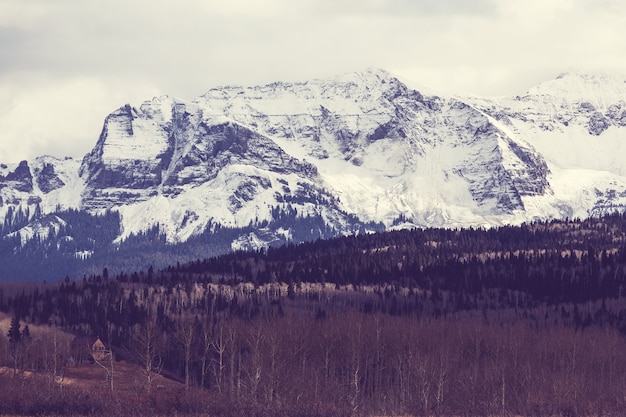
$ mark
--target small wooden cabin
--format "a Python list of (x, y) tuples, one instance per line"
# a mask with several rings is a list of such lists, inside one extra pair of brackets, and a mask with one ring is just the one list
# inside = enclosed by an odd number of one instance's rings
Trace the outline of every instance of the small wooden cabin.
[(78, 365), (86, 360), (91, 362), (96, 361), (100, 361), (104, 359), (106, 355), (106, 347), (99, 337), (95, 336), (78, 336), (70, 343), (70, 356), (74, 364)]

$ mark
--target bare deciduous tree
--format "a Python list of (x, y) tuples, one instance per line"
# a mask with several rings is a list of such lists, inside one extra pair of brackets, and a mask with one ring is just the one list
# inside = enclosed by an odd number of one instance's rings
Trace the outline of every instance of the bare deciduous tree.
[(195, 332), (195, 328), (193, 318), (190, 316), (185, 316), (179, 318), (176, 334), (176, 339), (179, 346), (183, 349), (184, 361), (184, 368), (185, 386), (188, 391), (190, 387), (190, 370), (192, 358), (192, 351)]
[(94, 356), (94, 360), (96, 364), (102, 368), (105, 372), (107, 382), (109, 382), (109, 387), (111, 392), (115, 391), (114, 390), (114, 380), (113, 376), (114, 370), (114, 358), (113, 353), (111, 349), (104, 349), (104, 355), (102, 359), (100, 359)]
[(216, 328), (216, 332), (210, 343), (210, 348), (215, 354), (212, 360), (212, 365), (213, 373), (218, 390), (218, 392), (222, 393), (224, 386), (224, 373), (226, 368), (225, 355), (227, 348), (227, 338), (223, 324), (219, 323)]
[(133, 344), (130, 353), (131, 357), (141, 364), (143, 372), (146, 378), (146, 389), (150, 392), (154, 376), (161, 372), (162, 364), (162, 360), (161, 355), (163, 347), (163, 343), (161, 331), (159, 327), (154, 319), (148, 319), (144, 324), (136, 327), (133, 340)]

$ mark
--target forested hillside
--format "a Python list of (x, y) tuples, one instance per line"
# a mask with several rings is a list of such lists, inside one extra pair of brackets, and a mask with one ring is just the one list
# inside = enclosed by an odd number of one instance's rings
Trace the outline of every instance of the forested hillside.
[[(626, 406), (623, 394), (626, 388), (626, 215), (616, 214), (597, 219), (544, 222), (512, 227), (461, 230), (427, 229), (354, 236), (253, 252), (242, 252), (168, 267), (120, 274), (101, 273), (81, 279), (44, 284), (4, 286), (0, 294), (0, 309), (25, 324), (56, 326), (76, 334), (99, 335), (119, 358), (140, 364), (144, 370), (146, 393), (152, 392), (151, 375), (160, 372), (180, 379), (197, 400), (184, 410), (229, 415), (202, 398), (220, 398), (229, 410), (240, 410), (243, 404), (270, 414), (309, 415), (581, 415), (618, 415)], [(23, 369), (45, 369), (44, 351), (50, 353), (49, 340), (30, 337), (28, 344), (12, 344), (11, 338), (0, 338), (0, 358)]]
[[(297, 211), (276, 209), (272, 211), (273, 221), (257, 221), (241, 227), (228, 227), (209, 221), (204, 232), (193, 236), (184, 242), (168, 243), (165, 231), (158, 225), (128, 236), (122, 240), (116, 240), (122, 229), (120, 213), (116, 211), (105, 211), (99, 215), (71, 209), (59, 211), (54, 214), (42, 215), (37, 205), (34, 213), (21, 209), (8, 211), (11, 221), (0, 222), (0, 282), (58, 281), (67, 276), (74, 278), (100, 274), (104, 265), (113, 273), (138, 270), (151, 265), (156, 268), (164, 268), (171, 264), (184, 263), (194, 259), (211, 257), (232, 252), (234, 246), (240, 249), (251, 249), (261, 240), (272, 246), (279, 246), (289, 241), (300, 242), (336, 236), (339, 232), (326, 224), (321, 216), (300, 216)], [(382, 225), (373, 223), (362, 225), (354, 218), (347, 216), (348, 220), (353, 224), (353, 233), (363, 233), (367, 230), (383, 230)], [(272, 233), (273, 229), (290, 231), (286, 234)], [(36, 219), (36, 224), (26, 225)]]

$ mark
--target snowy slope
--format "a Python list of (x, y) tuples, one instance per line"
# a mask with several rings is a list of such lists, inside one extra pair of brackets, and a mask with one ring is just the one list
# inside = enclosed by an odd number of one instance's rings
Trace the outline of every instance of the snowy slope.
[(18, 164), (0, 164), (0, 220), (4, 220), (8, 212), (20, 209), (34, 211), (38, 205), (43, 213), (50, 213), (60, 209), (82, 209), (82, 194), (84, 190), (84, 181), (79, 175), (80, 162), (70, 158), (60, 159), (49, 156), (42, 156), (30, 161), (23, 161)]
[(626, 80), (612, 76), (605, 76), (594, 74), (563, 74), (556, 79), (545, 82), (533, 88), (523, 97), (499, 99), (469, 99), (476, 107), (498, 119), (508, 130), (509, 135), (517, 140), (525, 140), (545, 159), (550, 171), (549, 179), (551, 192), (525, 200), (528, 215), (538, 218), (567, 217), (587, 217), (626, 207), (626, 101)]
[[(388, 228), (420, 226), (456, 227), (513, 224), (531, 220), (596, 215), (626, 206), (626, 83), (620, 78), (583, 74), (565, 74), (532, 89), (524, 96), (505, 98), (445, 97), (415, 90), (383, 70), (371, 69), (327, 79), (295, 83), (275, 83), (263, 86), (214, 88), (191, 102), (160, 96), (135, 107), (128, 104), (110, 114), (92, 151), (81, 162), (43, 157), (27, 163), (0, 166), (0, 218), (16, 216), (15, 207), (28, 208), (28, 217), (42, 216), (60, 209), (77, 208), (96, 213), (112, 208), (122, 215), (122, 240), (157, 225), (171, 243), (184, 241), (217, 225), (236, 228), (262, 224), (263, 231), (244, 234), (233, 242), (232, 248), (254, 247), (292, 234), (284, 225), (271, 226), (279, 209), (302, 218), (319, 216), (335, 233), (353, 233), (359, 224), (381, 224)], [(44, 233), (49, 224), (41, 221), (21, 228), (22, 240)]]
[[(508, 149), (513, 165), (519, 158), (486, 115), (458, 100), (423, 96), (418, 92), (410, 89), (386, 72), (374, 69), (362, 73), (345, 75), (329, 80), (320, 80), (297, 84), (277, 84), (260, 88), (235, 88), (211, 90), (201, 98), (203, 107), (214, 114), (224, 114), (271, 137), (291, 154), (313, 161), (323, 179), (326, 188), (334, 190), (341, 200), (344, 209), (368, 221), (380, 221), (389, 224), (400, 215), (408, 216), (420, 225), (446, 226), (485, 223), (485, 216), (504, 213), (519, 207), (521, 203), (512, 178), (505, 178), (511, 169), (500, 170), (504, 152)], [(542, 164), (539, 160), (539, 165), (516, 173), (526, 176), (528, 183), (543, 182)], [(525, 147), (515, 149), (522, 155), (530, 155), (533, 151)], [(477, 130), (483, 140), (475, 140)], [(539, 184), (535, 188), (543, 188), (546, 184)]]

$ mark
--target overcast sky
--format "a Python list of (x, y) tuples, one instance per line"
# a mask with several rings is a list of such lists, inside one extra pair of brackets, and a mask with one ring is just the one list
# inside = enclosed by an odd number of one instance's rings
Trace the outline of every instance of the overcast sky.
[(305, 81), (378, 66), (435, 92), (492, 96), (522, 94), (535, 84), (567, 71), (595, 71), (626, 74), (626, 1), (618, 0), (176, 0), (0, 0), (0, 162), (13, 162), (45, 154), (80, 158), (96, 144), (105, 115), (127, 102), (139, 106), (144, 100), (163, 94), (190, 100), (212, 87), (224, 85), (253, 85), (277, 81)]

